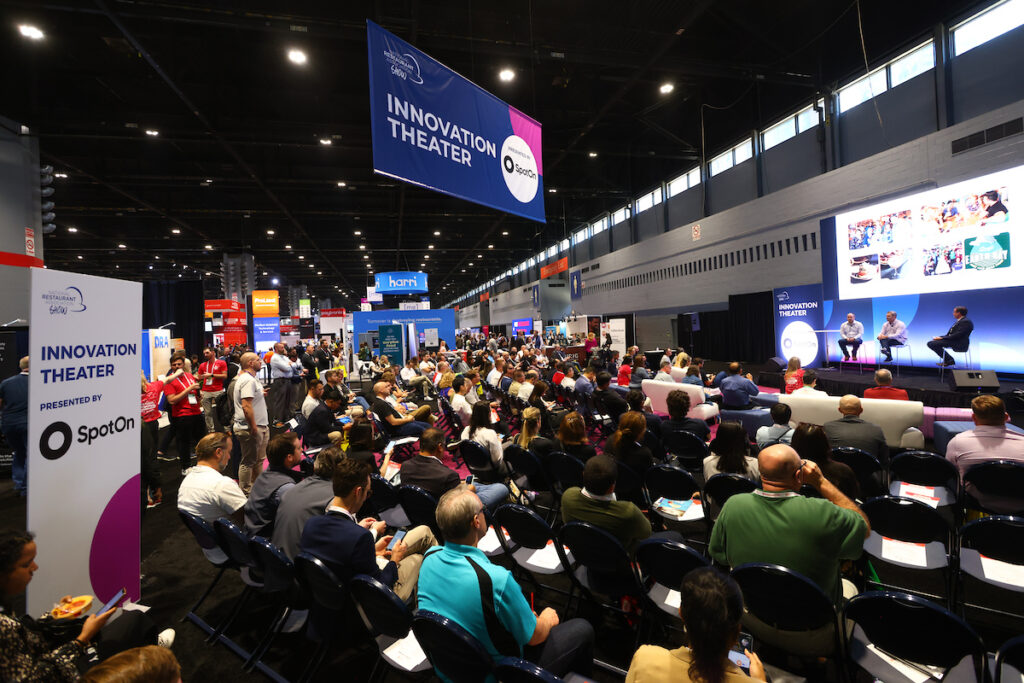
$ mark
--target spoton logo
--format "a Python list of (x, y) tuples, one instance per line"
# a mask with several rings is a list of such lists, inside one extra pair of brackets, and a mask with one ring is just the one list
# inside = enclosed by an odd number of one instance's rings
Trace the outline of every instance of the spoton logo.
[(533, 200), (537, 193), (539, 182), (536, 160), (532, 151), (526, 141), (515, 135), (510, 135), (503, 143), (500, 155), (504, 180), (511, 194), (520, 202), (525, 204)]
[[(48, 460), (56, 460), (64, 456), (68, 451), (72, 443), (73, 435), (72, 428), (66, 422), (57, 421), (46, 427), (40, 436), (39, 447), (41, 455)], [(96, 426), (87, 426), (83, 425), (78, 428), (78, 435), (77, 442), (91, 445), (95, 440), (126, 431), (135, 427), (135, 417), (118, 416), (107, 423)], [(59, 438), (54, 442), (54, 436)]]
[(82, 312), (86, 310), (83, 294), (79, 288), (73, 286), (60, 290), (51, 290), (42, 294), (42, 299), (49, 307), (49, 312), (51, 316), (56, 315), (66, 315), (71, 312)]
[(386, 60), (390, 65), (390, 70), (393, 75), (404, 80), (408, 80), (413, 83), (418, 84), (423, 84), (418, 63), (414, 56), (408, 53), (398, 53), (390, 49), (385, 49), (383, 53)]

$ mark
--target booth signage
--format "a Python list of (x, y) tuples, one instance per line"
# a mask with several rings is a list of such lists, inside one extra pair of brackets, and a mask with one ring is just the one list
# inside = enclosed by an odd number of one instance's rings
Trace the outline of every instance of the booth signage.
[(375, 274), (375, 290), (377, 294), (411, 294), (428, 292), (427, 273), (412, 271), (395, 271)]
[(540, 278), (543, 279), (568, 270), (568, 257), (564, 257), (550, 264), (541, 267), (540, 272)]
[(367, 21), (372, 146), (374, 171), (536, 221), (545, 223), (540, 124), (371, 21)]
[(277, 290), (256, 290), (252, 292), (252, 314), (253, 318), (266, 318), (279, 316), (279, 295)]

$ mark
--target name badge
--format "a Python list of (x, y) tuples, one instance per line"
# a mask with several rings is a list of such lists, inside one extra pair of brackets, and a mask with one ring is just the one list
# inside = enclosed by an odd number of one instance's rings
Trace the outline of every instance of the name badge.
[(187, 399), (188, 397), (188, 400), (189, 404), (193, 406), (198, 405), (198, 401), (194, 393), (189, 393)]
[(211, 386), (213, 383), (213, 378), (211, 377), (212, 378), (207, 378), (204, 383), (207, 386)]

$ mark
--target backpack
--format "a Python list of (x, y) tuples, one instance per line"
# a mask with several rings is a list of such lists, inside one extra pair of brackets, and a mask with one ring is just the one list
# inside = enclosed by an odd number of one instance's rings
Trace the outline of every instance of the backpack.
[(229, 383), (228, 389), (218, 396), (214, 398), (213, 407), (217, 420), (223, 429), (228, 430), (234, 421), (234, 403), (232, 398), (235, 381)]

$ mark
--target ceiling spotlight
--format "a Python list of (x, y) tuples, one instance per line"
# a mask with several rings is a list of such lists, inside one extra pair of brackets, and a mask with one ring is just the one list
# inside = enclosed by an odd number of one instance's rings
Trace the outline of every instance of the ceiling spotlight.
[(156, 255), (153, 257), (157, 260), (161, 259), (160, 258), (160, 256), (158, 255)]
[(362, 234), (360, 230), (355, 230), (354, 233), (354, 235), (358, 236)]
[(428, 259), (430, 258), (429, 254), (424, 256), (424, 259)]
[(153, 265), (151, 263), (148, 267), (149, 270), (152, 270), (153, 269)]
[(297, 49), (290, 49), (287, 54), (288, 59), (293, 63), (299, 65), (304, 65), (307, 61), (307, 57), (305, 53), (301, 50)]
[(213, 183), (213, 180), (211, 179), (206, 179), (205, 178), (204, 183), (208, 185)]
[(482, 258), (482, 254), (478, 254), (477, 257), (478, 258)]
[(347, 185), (348, 184), (344, 181), (338, 181), (337, 183), (337, 187), (346, 187)]
[(466, 269), (461, 269), (461, 272), (464, 273), (466, 272)]
[(292, 249), (292, 245), (288, 244), (286, 244), (284, 248), (289, 250)]
[(308, 264), (308, 267), (311, 269), (315, 267), (314, 264)]
[(319, 140), (320, 144), (325, 146), (329, 146), (332, 144), (332, 140), (329, 138), (320, 138)]
[(77, 257), (78, 260), (83, 260), (83, 256), (79, 255)]
[(180, 234), (181, 232), (182, 231), (178, 228), (172, 228), (171, 230), (172, 234)]
[(494, 247), (494, 245), (493, 244), (489, 244), (488, 247), (488, 249), (493, 249)]
[(367, 247), (363, 244), (360, 244), (359, 247), (360, 250), (365, 250), (366, 248)]
[(207, 244), (208, 245), (204, 245), (204, 249), (207, 250), (211, 250), (213, 249), (213, 245)]
[(433, 232), (434, 236), (440, 236), (441, 234), (442, 233), (438, 230), (436, 230)]
[(662, 94), (667, 94), (671, 93), (674, 89), (674, 85), (671, 83), (665, 83), (660, 86), (659, 91)]
[(422, 262), (420, 265), (421, 268), (425, 266), (424, 262), (423, 264)]
[(272, 236), (275, 234), (275, 230), (273, 229), (268, 229), (266, 232), (266, 234)]
[(67, 229), (69, 233), (74, 233), (78, 232), (78, 229), (75, 227), (68, 227)]
[(210, 272), (205, 272), (204, 275), (206, 276), (210, 276), (213, 274)]
[(508, 236), (509, 232), (507, 231), (503, 231), (502, 234), (504, 236)]
[(434, 249), (434, 245), (433, 244), (429, 244), (431, 245), (428, 245), (428, 249)]
[(503, 68), (499, 73), (499, 79), (503, 82), (509, 82), (514, 80), (516, 74), (512, 69), (508, 68)]
[(364, 260), (368, 260), (369, 259), (369, 255), (365, 255), (363, 256)]
[(556, 188), (550, 188), (549, 187), (548, 192), (553, 194), (558, 192)]
[(146, 129), (144, 133), (148, 136), (155, 137), (159, 135), (159, 131), (154, 129)]
[(262, 271), (262, 275), (265, 276), (269, 275), (268, 274), (268, 272), (266, 271)]
[(366, 264), (366, 266), (368, 269), (372, 269), (372, 264)]
[(66, 173), (62, 173), (58, 172), (53, 175), (57, 178), (65, 179), (68, 177)]
[(277, 278), (273, 278), (271, 282), (272, 282), (273, 285), (278, 285), (279, 283), (279, 279)]
[(22, 24), (18, 26), (19, 31), (22, 36), (34, 40), (40, 40), (44, 38), (44, 32), (35, 26)]
[(596, 151), (591, 151), (589, 152), (588, 153), (588, 157), (592, 158), (596, 158), (598, 155)]
[(303, 260), (304, 259), (304, 255), (299, 255), (298, 258), (299, 260)]
[(317, 271), (317, 275), (322, 275), (322, 271)]
[(119, 242), (118, 247), (118, 248), (122, 249), (126, 249), (128, 247), (124, 244)]
[(470, 263), (467, 265), (472, 266), (474, 265), (473, 262), (468, 262)]

